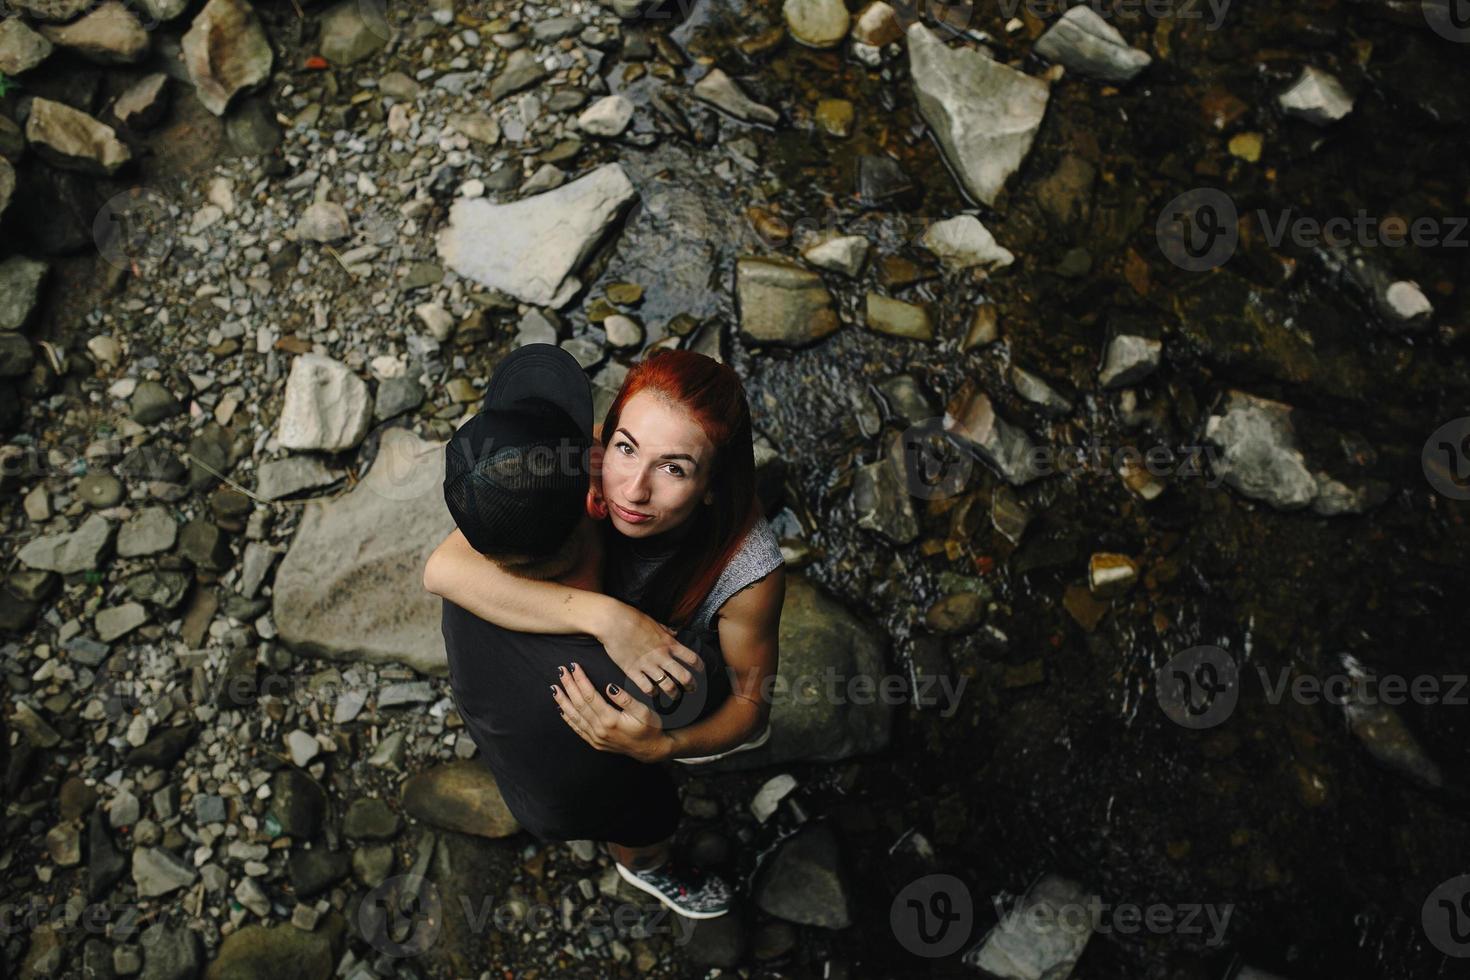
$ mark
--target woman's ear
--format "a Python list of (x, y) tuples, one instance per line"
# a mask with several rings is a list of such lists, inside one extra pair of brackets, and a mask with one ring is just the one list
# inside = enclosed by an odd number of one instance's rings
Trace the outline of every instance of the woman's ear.
[(602, 520), (607, 518), (608, 514), (607, 506), (600, 492), (600, 488), (596, 485), (589, 487), (585, 503), (586, 513), (595, 520)]

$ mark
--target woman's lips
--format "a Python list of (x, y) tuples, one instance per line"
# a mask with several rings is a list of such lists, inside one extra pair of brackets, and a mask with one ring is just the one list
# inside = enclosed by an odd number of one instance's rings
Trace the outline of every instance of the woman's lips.
[(651, 519), (651, 515), (645, 515), (630, 511), (613, 502), (612, 504), (619, 516), (630, 523), (642, 523)]

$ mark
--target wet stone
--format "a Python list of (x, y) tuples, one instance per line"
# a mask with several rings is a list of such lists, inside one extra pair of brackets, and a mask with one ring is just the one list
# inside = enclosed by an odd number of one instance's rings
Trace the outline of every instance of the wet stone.
[(850, 22), (850, 16), (842, 0), (785, 0), (782, 9), (784, 20), (793, 39), (806, 46), (817, 48), (830, 48), (838, 46), (847, 34)]
[(912, 78), (920, 113), (932, 129), (943, 153), (969, 197), (983, 204), (993, 205), (1010, 175), (1016, 171), (1027, 156), (1046, 110), (1050, 90), (1046, 83), (995, 60), (982, 51), (964, 47), (951, 48), (921, 22), (916, 21), (906, 29)]
[(751, 343), (800, 346), (812, 343), (836, 331), (840, 324), (825, 285), (817, 274), (785, 260), (748, 257), (737, 261), (736, 289), (740, 311), (740, 332)]
[(850, 278), (856, 278), (861, 272), (866, 261), (870, 245), (864, 236), (835, 236), (806, 247), (802, 254), (806, 261), (820, 268), (840, 273)]
[(805, 828), (784, 842), (770, 860), (755, 888), (754, 901), (762, 911), (790, 922), (832, 929), (846, 928), (850, 922), (848, 893), (840, 870), (840, 855), (837, 837), (829, 825), (819, 824)]
[(696, 98), (717, 108), (742, 121), (774, 125), (779, 121), (779, 114), (775, 109), (752, 100), (722, 69), (713, 68), (693, 86), (693, 93)]
[(856, 173), (857, 192), (861, 206), (868, 208), (882, 208), (894, 206), (914, 190), (912, 182), (899, 163), (887, 156), (869, 154), (858, 158)]
[(828, 134), (840, 138), (845, 138), (851, 134), (855, 113), (852, 102), (842, 99), (823, 99), (818, 102), (815, 113), (815, 118), (820, 128)]
[(1128, 82), (1151, 63), (1152, 59), (1147, 53), (1129, 46), (1120, 32), (1093, 9), (1084, 5), (1071, 8), (1048, 29), (1034, 46), (1035, 53), (1077, 72), (1117, 84)]
[(874, 293), (868, 293), (866, 300), (866, 324), (871, 329), (890, 336), (908, 339), (926, 341), (934, 339), (932, 319), (927, 307), (897, 300)]

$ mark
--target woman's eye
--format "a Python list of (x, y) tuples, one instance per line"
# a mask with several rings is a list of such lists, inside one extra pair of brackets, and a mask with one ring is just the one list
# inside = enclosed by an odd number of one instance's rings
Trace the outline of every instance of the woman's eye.
[(631, 446), (625, 442), (619, 442), (615, 445), (617, 449), (622, 450), (626, 449), (631, 450)]
[(670, 464), (668, 469), (671, 474), (677, 477), (684, 477), (684, 470), (676, 464)]

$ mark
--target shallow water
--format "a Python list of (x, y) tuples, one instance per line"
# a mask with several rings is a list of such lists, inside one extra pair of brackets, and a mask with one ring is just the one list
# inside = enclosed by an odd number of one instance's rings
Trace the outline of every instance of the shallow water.
[[(886, 852), (903, 831), (919, 828), (988, 914), (992, 894), (1017, 893), (1047, 870), (1073, 876), (1113, 903), (1228, 906), (1232, 913), (1223, 943), (1187, 929), (1094, 936), (1076, 977), (1220, 977), (1239, 959), (1290, 977), (1450, 977), (1458, 967), (1427, 942), (1420, 906), (1438, 883), (1470, 867), (1465, 796), (1467, 713), (1444, 704), (1402, 706), (1400, 717), (1448, 777), (1449, 790), (1425, 790), (1374, 763), (1337, 705), (1269, 699), (1282, 676), (1339, 674), (1346, 650), (1377, 672), (1445, 679), (1464, 672), (1465, 508), (1426, 487), (1419, 456), (1429, 432), (1470, 408), (1464, 361), (1466, 252), (1452, 248), (1384, 250), (1391, 269), (1424, 285), (1442, 327), (1414, 337), (1384, 333), (1312, 250), (1266, 245), (1256, 213), (1446, 215), (1464, 209), (1465, 93), (1465, 49), (1375, 3), (1232, 4), (1218, 32), (1190, 20), (1114, 19), (1130, 41), (1157, 54), (1151, 70), (1120, 92), (1075, 76), (1056, 83), (1037, 144), (997, 207), (977, 211), (1018, 262), (982, 283), (938, 278), (890, 295), (935, 304), (940, 339), (931, 345), (891, 339), (864, 330), (858, 305), (873, 276), (839, 291), (846, 327), (800, 352), (732, 350), (758, 422), (787, 460), (786, 507), (818, 557), (805, 571), (895, 637), (894, 668), (906, 672), (916, 644), (936, 656), (921, 622), (946, 572), (980, 577), (994, 597), (985, 632), (939, 642), (939, 658), (969, 683), (952, 718), (931, 708), (898, 718), (892, 750), (845, 773), (801, 772), (805, 810), (835, 820), (860, 850), (848, 857), (861, 903), (854, 975), (912, 975), (920, 962), (894, 943), (886, 900), (900, 886)], [(916, 504), (923, 530), (917, 543), (896, 548), (854, 524), (847, 505), (853, 468), (881, 458), (873, 384), (906, 371), (941, 405), (965, 378), (979, 378), (1004, 415), (1050, 446), (1195, 445), (1214, 399), (1234, 387), (1294, 404), (1303, 444), (1358, 461), (1393, 488), (1385, 504), (1360, 517), (1278, 512), (1203, 477), (1176, 476), (1160, 499), (1141, 503), (1104, 469), (1046, 478), (1016, 491), (1033, 516), (1017, 547), (991, 526), (990, 499), (1003, 481), (977, 462), (961, 497)], [(752, 59), (737, 44), (780, 22), (779, 4), (708, 0), (671, 33), (694, 58), (711, 57), (754, 96), (800, 122), (773, 131), (721, 119), (721, 145), (696, 150), (678, 181), (721, 215), (760, 203), (794, 227), (835, 227), (874, 239), (874, 257), (899, 251), (931, 220), (968, 208), (916, 112), (901, 60), (888, 62), (888, 80), (841, 56), (785, 43)], [(1233, 259), (1213, 273), (1186, 273), (1161, 258), (1153, 227), (1162, 204), (1193, 185), (1226, 189), (1253, 230)], [(1241, 669), (1240, 703), (1226, 725), (1193, 732), (1171, 722), (1156, 703), (1155, 672), (1177, 654), (1204, 643), (1232, 651)], [(1137, 388), (1151, 420), (1131, 433), (1094, 379), (1107, 331), (1126, 324), (1165, 339), (1166, 367)], [(1139, 584), (1088, 633), (1061, 604), (1095, 551), (1125, 552), (1146, 567)], [(1358, 97), (1353, 116), (1327, 132), (1280, 115), (1273, 98), (1308, 63), (1335, 71)], [(863, 212), (852, 195), (858, 156), (893, 152), (916, 188), (900, 211)], [(1089, 159), (1099, 173), (1084, 216), (1058, 222), (1040, 204), (1044, 182), (1068, 154)], [(1075, 401), (1076, 412), (1052, 422), (1017, 397), (1003, 377), (1011, 363), (1041, 375)], [(1029, 27), (1010, 35), (988, 4), (967, 25), (995, 40), (995, 54), (1037, 75)], [(758, 146), (761, 172), (730, 187), (703, 167), (741, 136)], [(836, 141), (805, 124), (817, 97), (846, 97), (857, 107), (853, 136)], [(1002, 344), (960, 351), (968, 316), (981, 300), (997, 304)], [(1258, 164), (1230, 156), (1228, 137), (1258, 131), (1267, 150)], [(750, 242), (718, 245), (708, 267), (724, 283)], [(1241, 119), (1217, 132), (1203, 106), (1239, 98)], [(1091, 270), (1070, 278), (1055, 271), (1073, 247), (1089, 251)], [(932, 975), (975, 975), (953, 957), (932, 963)], [(958, 558), (923, 553), (927, 540), (954, 542)], [(1127, 263), (1147, 264), (1147, 286), (1134, 287)], [(697, 311), (733, 324), (735, 309)], [(638, 251), (636, 227), (619, 251)]]

